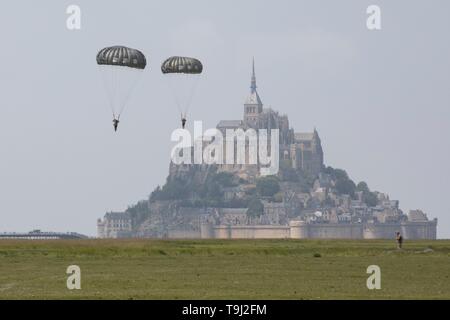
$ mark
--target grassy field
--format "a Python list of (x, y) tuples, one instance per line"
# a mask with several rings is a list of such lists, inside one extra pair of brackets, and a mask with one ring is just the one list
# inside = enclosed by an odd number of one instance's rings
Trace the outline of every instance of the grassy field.
[[(147, 240), (98, 240), (48, 241), (0, 240), (0, 299), (321, 299), (450, 299), (450, 241), (406, 241), (403, 250), (397, 250), (393, 241), (372, 240), (358, 241), (326, 240), (217, 240), (199, 241), (192, 240), (169, 241)], [(66, 268), (70, 265), (77, 265), (81, 268), (82, 290), (68, 290), (66, 286)], [(373, 263), (381, 268), (381, 290), (368, 290), (366, 286), (366, 268)]]

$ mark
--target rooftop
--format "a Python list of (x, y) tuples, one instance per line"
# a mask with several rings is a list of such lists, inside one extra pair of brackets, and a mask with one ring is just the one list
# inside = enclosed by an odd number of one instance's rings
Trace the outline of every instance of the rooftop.
[(217, 124), (217, 128), (238, 128), (243, 126), (243, 121), (241, 120), (222, 120)]
[(314, 133), (295, 133), (295, 140), (300, 141), (310, 141), (314, 139)]
[(246, 214), (246, 213), (248, 209), (246, 208), (220, 208), (220, 213), (223, 214)]
[(245, 103), (246, 104), (253, 104), (262, 105), (262, 102), (259, 96), (259, 95), (256, 90), (252, 92), (251, 92), (249, 96), (246, 98)]
[(105, 214), (105, 218), (106, 218), (114, 220), (120, 220), (131, 219), (131, 217), (129, 213), (127, 212), (110, 212)]

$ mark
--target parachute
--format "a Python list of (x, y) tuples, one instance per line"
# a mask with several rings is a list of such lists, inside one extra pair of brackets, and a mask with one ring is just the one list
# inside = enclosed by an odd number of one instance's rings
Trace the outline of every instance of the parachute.
[(171, 57), (164, 61), (161, 67), (162, 74), (171, 74), (175, 73), (190, 74), (198, 74), (202, 73), (203, 67), (201, 63), (198, 59), (186, 57), (173, 56), (175, 57)]
[(118, 121), (126, 105), (129, 98), (141, 75), (146, 66), (146, 58), (142, 52), (138, 50), (122, 46), (107, 47), (99, 51), (96, 58), (109, 100), (109, 102), (114, 119), (115, 129), (117, 129)]
[(186, 122), (186, 117), (199, 79), (199, 75), (203, 72), (203, 65), (198, 59), (189, 57), (172, 56), (164, 61), (161, 66), (161, 70), (165, 78), (167, 78), (170, 88), (175, 99), (175, 102), (181, 114), (182, 125), (183, 129)]

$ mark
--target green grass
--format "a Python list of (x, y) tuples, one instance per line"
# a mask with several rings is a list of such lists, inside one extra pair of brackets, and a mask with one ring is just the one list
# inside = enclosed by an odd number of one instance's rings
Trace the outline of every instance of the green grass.
[[(396, 250), (394, 241), (374, 240), (353, 241), (335, 240), (189, 240), (170, 241), (150, 240), (98, 240), (48, 241), (0, 240), (0, 299), (396, 299), (450, 299), (450, 241), (406, 241), (403, 250)], [(82, 275), (82, 289), (70, 291), (66, 287), (66, 268), (71, 264), (79, 265)], [(368, 290), (366, 286), (366, 268), (373, 264), (381, 266), (381, 290)], [(423, 251), (431, 247), (431, 252)]]

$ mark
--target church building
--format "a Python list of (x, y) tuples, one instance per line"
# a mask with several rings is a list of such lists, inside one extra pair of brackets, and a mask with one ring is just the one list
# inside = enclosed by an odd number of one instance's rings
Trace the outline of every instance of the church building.
[(270, 108), (264, 108), (262, 100), (257, 90), (255, 69), (255, 65), (253, 60), (250, 93), (244, 103), (244, 111), (243, 120), (223, 120), (218, 123), (217, 127), (224, 135), (227, 129), (231, 129), (235, 130), (240, 128), (244, 130), (251, 128), (257, 131), (260, 129), (267, 129), (269, 133), (271, 129), (279, 129), (280, 143), (280, 160), (284, 160), (288, 162), (291, 167), (305, 172), (314, 176), (318, 175), (323, 167), (323, 152), (319, 135), (315, 128), (313, 132), (303, 133), (296, 133), (293, 129), (289, 127), (289, 120), (287, 115), (282, 115)]

